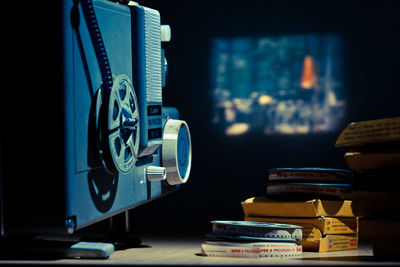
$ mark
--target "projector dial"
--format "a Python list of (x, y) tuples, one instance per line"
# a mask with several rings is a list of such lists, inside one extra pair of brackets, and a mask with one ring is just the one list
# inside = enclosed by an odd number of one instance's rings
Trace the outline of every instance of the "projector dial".
[(171, 185), (175, 185), (184, 183), (188, 180), (191, 167), (192, 152), (191, 149), (191, 139), (189, 129), (185, 121), (179, 120), (169, 119), (166, 123), (164, 129), (162, 149), (162, 162), (167, 171), (167, 175), (166, 180)]

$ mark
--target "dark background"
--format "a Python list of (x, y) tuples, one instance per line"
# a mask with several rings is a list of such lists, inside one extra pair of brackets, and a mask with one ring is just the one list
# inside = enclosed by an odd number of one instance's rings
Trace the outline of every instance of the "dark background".
[[(170, 24), (172, 31), (172, 40), (164, 45), (169, 68), (167, 85), (164, 89), (164, 104), (178, 108), (182, 119), (188, 123), (191, 133), (193, 154), (190, 179), (178, 191), (131, 210), (134, 228), (139, 232), (148, 230), (165, 232), (169, 229), (210, 230), (210, 219), (241, 220), (243, 216), (240, 203), (250, 197), (264, 194), (268, 167), (324, 167), (345, 168), (344, 151), (334, 146), (337, 137), (342, 129), (332, 133), (303, 135), (245, 135), (237, 137), (225, 136), (212, 126), (211, 41), (213, 37), (270, 36), (315, 33), (333, 33), (342, 36), (345, 44), (345, 96), (347, 100), (346, 123), (357, 121), (399, 116), (400, 82), (400, 15), (400, 8), (396, 1), (332, 1), (246, 0), (160, 1), (142, 0), (141, 5), (160, 10), (162, 24)], [(58, 118), (47, 118), (39, 122), (33, 119), (32, 112), (47, 112), (62, 113), (56, 101), (41, 100), (48, 106), (34, 106), (35, 110), (26, 110), (23, 104), (35, 105), (30, 102), (43, 87), (51, 91), (51, 98), (62, 99), (56, 84), (51, 84), (49, 72), (58, 66), (48, 65), (40, 66), (44, 55), (39, 52), (53, 47), (62, 37), (54, 31), (48, 42), (41, 42), (41, 30), (51, 29), (56, 18), (43, 18), (37, 15), (52, 9), (54, 17), (58, 14), (57, 9), (42, 1), (34, 4), (36, 10), (42, 10), (38, 13), (14, 0), (11, 10), (19, 10), (18, 15), (7, 16), (3, 33), (5, 48), (3, 48), (4, 66), (1, 106), (2, 124), (11, 136), (7, 136), (0, 130), (0, 141), (11, 146), (18, 142), (21, 149), (19, 172), (29, 172), (28, 178), (36, 174), (26, 167), (27, 159), (42, 149), (46, 155), (54, 152), (48, 146), (53, 146), (52, 140), (47, 141), (44, 151), (41, 144), (33, 142), (32, 129), (36, 129), (40, 135), (52, 124), (63, 122)], [(42, 172), (51, 175), (48, 162), (42, 161), (40, 167)], [(46, 132), (47, 136), (63, 135), (59, 126), (60, 133)], [(30, 94), (23, 97), (19, 96), (22, 89)], [(47, 49), (37, 49), (40, 45)], [(57, 191), (52, 192), (57, 198)]]
[(236, 137), (228, 137), (218, 132), (212, 125), (211, 50), (212, 37), (277, 36), (281, 34), (334, 33), (342, 36), (345, 46), (345, 96), (347, 100), (346, 123), (357, 121), (399, 116), (400, 87), (399, 83), (400, 49), (399, 27), (400, 23), (400, 9), (395, 1), (228, 1), (142, 1), (141, 5), (159, 10), (162, 24), (170, 24), (172, 31), (171, 43), (164, 44), (169, 67), (167, 86), (164, 90), (164, 105), (177, 107), (183, 120), (187, 121), (191, 132), (193, 155), (190, 179), (178, 191), (137, 208), (131, 212), (136, 229), (159, 229), (163, 231), (169, 227), (181, 229), (208, 229), (210, 220), (216, 219), (239, 220), (243, 218), (240, 202), (252, 196), (261, 195), (265, 192), (265, 183), (268, 168), (279, 167), (322, 167), (345, 168), (344, 151), (334, 147), (337, 136), (346, 125), (336, 132), (324, 134), (266, 136), (253, 134)]

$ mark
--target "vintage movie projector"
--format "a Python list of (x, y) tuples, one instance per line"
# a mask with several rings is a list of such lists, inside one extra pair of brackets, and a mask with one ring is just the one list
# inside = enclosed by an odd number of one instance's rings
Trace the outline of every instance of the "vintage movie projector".
[(52, 13), (42, 17), (32, 12), (33, 19), (24, 34), (29, 44), (19, 51), (26, 56), (19, 61), (21, 71), (13, 81), (16, 86), (11, 90), (9, 98), (2, 100), (1, 153), (1, 231), (2, 237), (27, 236), (34, 238), (67, 239), (79, 230), (98, 222), (124, 212), (175, 190), (188, 180), (191, 167), (191, 139), (188, 126), (185, 121), (179, 120), (179, 112), (174, 108), (163, 106), (163, 89), (168, 68), (161, 42), (168, 42), (171, 35), (169, 26), (160, 24), (160, 12), (129, 1), (83, 0), (64, 0), (41, 12)]

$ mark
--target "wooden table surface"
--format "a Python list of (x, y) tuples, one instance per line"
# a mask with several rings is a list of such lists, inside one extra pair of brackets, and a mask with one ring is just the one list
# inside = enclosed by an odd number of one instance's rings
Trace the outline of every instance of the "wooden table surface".
[(400, 261), (396, 261), (384, 259), (378, 259), (373, 256), (371, 245), (369, 242), (360, 242), (358, 250), (353, 250), (321, 253), (313, 252), (303, 252), (303, 256), (299, 258), (284, 259), (260, 258), (254, 259), (244, 258), (209, 257), (201, 255), (200, 246), (205, 237), (201, 235), (174, 235), (170, 233), (167, 235), (141, 235), (142, 247), (133, 248), (117, 249), (109, 258), (104, 260), (84, 259), (48, 259), (28, 260), (23, 258), (1, 259), (0, 264), (21, 264), (28, 265), (32, 264), (49, 265), (119, 265), (250, 265), (337, 265), (400, 265)]

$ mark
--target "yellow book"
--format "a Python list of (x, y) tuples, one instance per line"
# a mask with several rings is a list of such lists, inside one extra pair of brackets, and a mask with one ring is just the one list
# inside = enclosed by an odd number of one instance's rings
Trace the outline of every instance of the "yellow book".
[(387, 142), (400, 141), (400, 116), (395, 118), (389, 118), (374, 120), (365, 121), (350, 123), (340, 134), (336, 142), (336, 147), (351, 146), (359, 146), (369, 144)]
[(400, 165), (400, 152), (380, 152), (372, 153), (356, 152), (346, 152), (344, 157), (350, 169), (355, 170), (375, 169), (396, 167)]
[(279, 201), (270, 199), (263, 197), (252, 197), (241, 203), (245, 216), (252, 217), (319, 217), (323, 216), (328, 217), (355, 217), (351, 206), (352, 200), (325, 200), (315, 199), (308, 201)]

